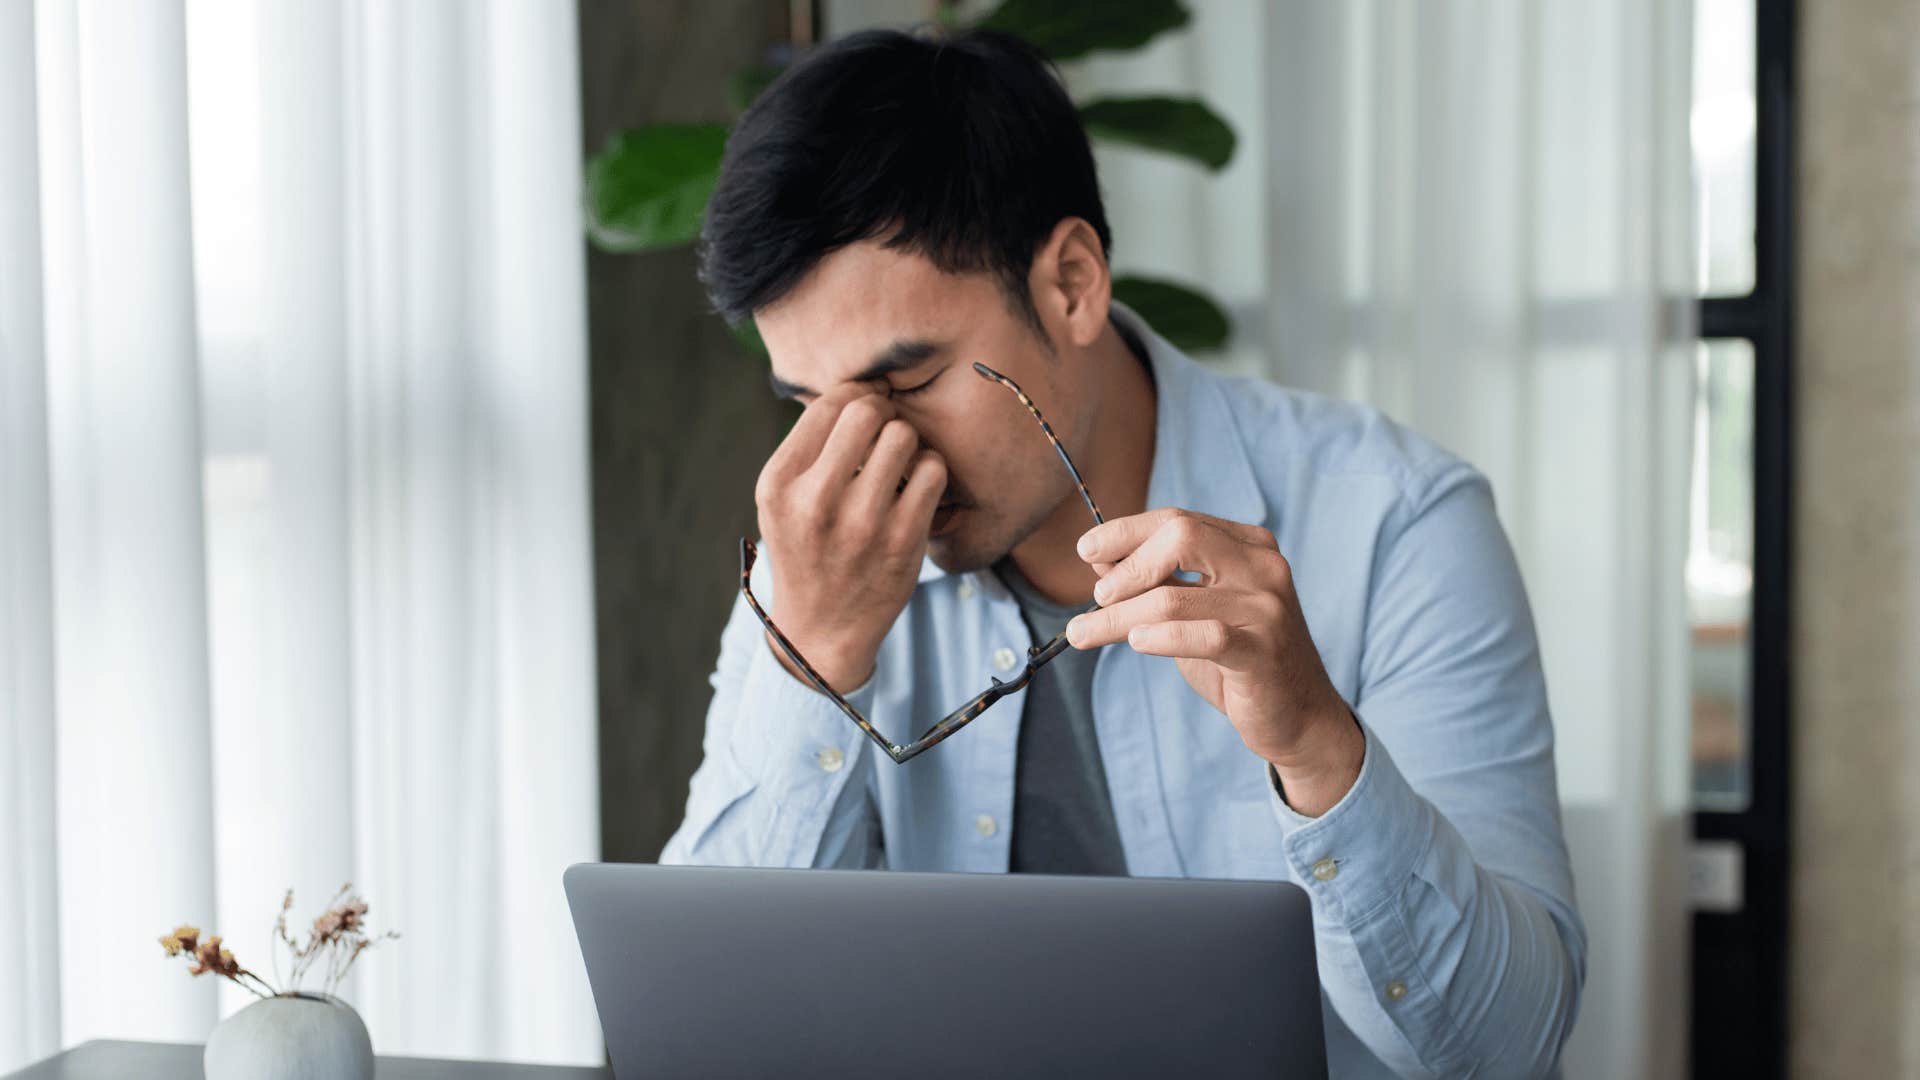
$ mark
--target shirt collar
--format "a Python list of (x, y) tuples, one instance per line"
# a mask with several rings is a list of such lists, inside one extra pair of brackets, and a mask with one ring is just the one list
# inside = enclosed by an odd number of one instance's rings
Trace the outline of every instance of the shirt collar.
[[(1156, 389), (1155, 445), (1147, 499), (1147, 508), (1180, 507), (1239, 522), (1262, 523), (1267, 506), (1227, 396), (1228, 387), (1222, 377), (1200, 365), (1152, 330), (1143, 319), (1116, 300), (1111, 304), (1112, 319), (1135, 334), (1146, 350)], [(920, 584), (945, 576), (946, 572), (926, 557), (918, 577)]]

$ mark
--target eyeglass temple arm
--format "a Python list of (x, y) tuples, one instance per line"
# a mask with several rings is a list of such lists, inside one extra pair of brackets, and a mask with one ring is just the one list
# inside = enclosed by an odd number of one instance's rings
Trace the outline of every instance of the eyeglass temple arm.
[(758, 552), (750, 539), (742, 537), (740, 541), (741, 592), (770, 637), (781, 651), (817, 690), (828, 697), (850, 720), (885, 752), (897, 761), (905, 760), (898, 755), (901, 749), (884, 736), (837, 691), (820, 676), (776, 626), (753, 594), (750, 587), (751, 572)]
[(1048, 422), (1042, 415), (1033, 401), (1013, 380), (976, 360), (971, 366), (981, 377), (1001, 384), (1014, 393), (1021, 403), (1039, 424), (1047, 438), (1074, 479), (1078, 491), (1091, 512), (1096, 524), (1104, 524), (1105, 520), (1078, 469)]
[[(931, 727), (918, 738), (903, 747), (886, 749), (896, 762), (904, 762), (949, 737), (1003, 697), (1023, 690), (1040, 668), (1071, 646), (1063, 632), (1042, 645), (1031, 647), (1028, 651), (1028, 660), (1022, 672), (1011, 681), (1003, 681), (993, 676), (991, 687)], [(1084, 610), (1096, 610), (1100, 605), (1093, 604)]]

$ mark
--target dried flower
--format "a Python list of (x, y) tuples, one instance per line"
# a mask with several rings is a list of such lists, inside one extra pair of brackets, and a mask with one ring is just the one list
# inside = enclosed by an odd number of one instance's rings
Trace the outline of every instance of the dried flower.
[(229, 977), (237, 977), (242, 971), (234, 960), (231, 951), (221, 947), (222, 938), (218, 936), (210, 936), (199, 944), (195, 951), (196, 965), (188, 969), (190, 974), (195, 976), (208, 972)]
[[(400, 935), (390, 932), (371, 938), (364, 928), (369, 905), (350, 891), (351, 883), (343, 885), (325, 912), (314, 920), (313, 929), (304, 945), (297, 945), (286, 929), (287, 915), (293, 905), (293, 891), (288, 889), (274, 925), (274, 934), (294, 958), (285, 991), (275, 991), (274, 987), (240, 965), (231, 951), (223, 947), (219, 935), (200, 939), (201, 930), (186, 924), (158, 939), (168, 956), (188, 955), (194, 962), (188, 969), (191, 976), (211, 973), (229, 978), (262, 997), (299, 991), (302, 979), (317, 961), (326, 959), (325, 992), (331, 993), (345, 977), (358, 955), (379, 940), (397, 939)], [(275, 982), (279, 982), (279, 954), (274, 952)]]
[[(182, 926), (158, 941), (170, 958), (185, 953), (195, 963), (185, 971), (189, 974), (220, 974), (262, 996), (300, 993), (301, 979), (320, 961), (326, 961), (325, 994), (333, 993), (368, 946), (400, 937), (392, 931), (374, 938), (367, 933), (367, 901), (351, 894), (352, 881), (335, 893), (326, 910), (313, 921), (313, 930), (304, 945), (298, 945), (286, 930), (286, 916), (294, 907), (294, 890), (286, 890), (272, 933), (294, 958), (294, 969), (284, 984), (285, 992), (277, 992), (267, 981), (241, 966), (217, 935), (201, 940), (198, 926)], [(280, 982), (280, 955), (275, 950), (275, 982)]]
[(183, 923), (170, 934), (159, 939), (169, 956), (177, 955), (183, 951), (191, 953), (195, 950), (198, 937), (201, 932), (199, 928)]

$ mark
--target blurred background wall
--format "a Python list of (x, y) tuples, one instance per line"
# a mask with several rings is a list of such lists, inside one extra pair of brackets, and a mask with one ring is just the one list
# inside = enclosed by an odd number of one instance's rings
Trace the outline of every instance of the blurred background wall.
[[(760, 467), (783, 433), (792, 410), (769, 393), (764, 359), (748, 354), (709, 310), (691, 249), (618, 256), (590, 248), (587, 267), (591, 396), (594, 558), (598, 634), (602, 855), (612, 861), (653, 861), (682, 816), (688, 778), (700, 759), (702, 727), (721, 627), (738, 591), (738, 537), (756, 535), (752, 490)], [(583, 0), (579, 7), (583, 146), (592, 153), (616, 130), (651, 121), (729, 120), (726, 75), (763, 59), (769, 46), (788, 39), (788, 4), (771, 0)]]
[(1796, 672), (1791, 1072), (1804, 1077), (1920, 1076), (1920, 510), (1920, 8), (1907, 0), (1857, 0), (1845, 4), (1807, 3), (1801, 7), (1800, 143), (1797, 551), (1799, 570), (1793, 635)]

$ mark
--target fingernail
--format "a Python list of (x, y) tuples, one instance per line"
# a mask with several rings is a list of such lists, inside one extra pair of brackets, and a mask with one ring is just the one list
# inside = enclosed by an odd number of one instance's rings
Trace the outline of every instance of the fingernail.
[(1076, 617), (1067, 624), (1065, 632), (1070, 644), (1078, 645), (1078, 638), (1082, 621), (1082, 617)]
[(1077, 542), (1076, 549), (1083, 559), (1090, 557), (1093, 547), (1091, 539), (1091, 531), (1082, 535)]
[(1096, 582), (1093, 591), (1093, 597), (1095, 601), (1104, 605), (1112, 591), (1108, 578), (1102, 578)]

